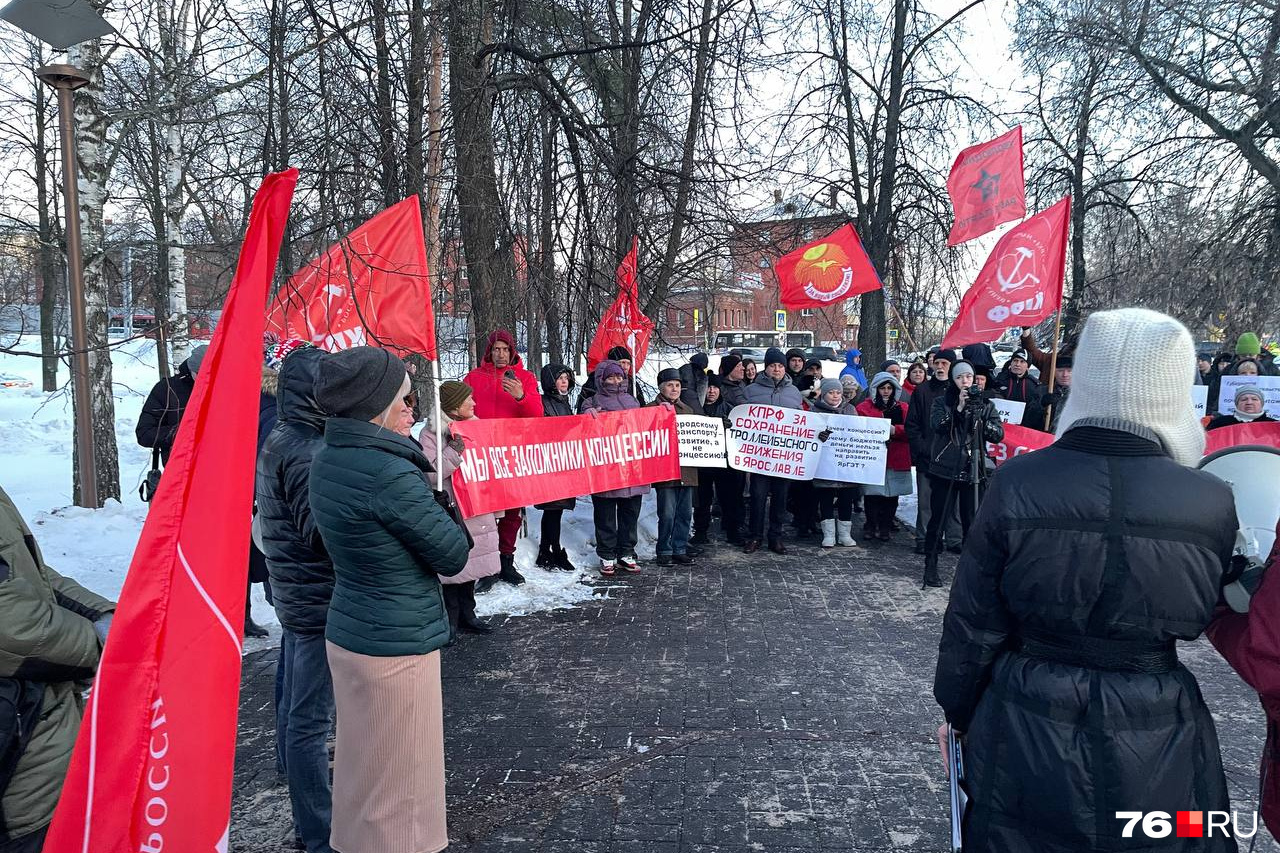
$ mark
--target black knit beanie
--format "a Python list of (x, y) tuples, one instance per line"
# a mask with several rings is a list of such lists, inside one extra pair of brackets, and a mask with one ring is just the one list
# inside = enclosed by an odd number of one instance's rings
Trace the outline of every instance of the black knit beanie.
[(335, 416), (368, 421), (385, 411), (398, 394), (407, 373), (404, 362), (389, 351), (369, 346), (359, 346), (333, 353), (321, 362), (315, 389), (317, 401), (325, 411)]

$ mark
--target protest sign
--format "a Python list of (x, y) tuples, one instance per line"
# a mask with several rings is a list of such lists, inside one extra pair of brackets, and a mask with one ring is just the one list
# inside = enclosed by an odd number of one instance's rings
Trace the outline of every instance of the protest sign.
[(1207, 412), (1207, 406), (1208, 386), (1202, 385), (1193, 385), (1191, 389), (1191, 394), (1193, 406), (1197, 418), (1204, 418)]
[(823, 414), (763, 405), (740, 405), (730, 412), (731, 427), (727, 431), (729, 466), (734, 469), (797, 480), (828, 479), (856, 483), (883, 484), (890, 424), (886, 419)]
[(1245, 386), (1255, 386), (1264, 393), (1264, 411), (1273, 418), (1280, 418), (1280, 377), (1272, 376), (1231, 376), (1222, 376), (1218, 404), (1218, 413), (1226, 415), (1234, 414), (1235, 409), (1234, 398), (1239, 388)]
[(542, 419), (485, 419), (454, 422), (449, 429), (464, 442), (462, 461), (452, 480), (460, 507), (465, 517), (631, 486), (680, 479), (680, 458), (675, 413), (667, 407), (649, 407), (626, 411)]
[(722, 468), (727, 466), (725, 430), (723, 422), (720, 418), (681, 414), (676, 416), (679, 444), (680, 463), (682, 467), (715, 467)]
[(819, 437), (827, 436), (822, 445), (815, 474), (817, 479), (883, 486), (887, 464), (888, 442), (891, 428), (890, 422), (884, 418), (820, 414), (826, 421), (826, 427)]
[(997, 466), (1016, 456), (1044, 448), (1053, 443), (1054, 435), (1014, 424), (1005, 424), (1004, 429), (1004, 439), (998, 443), (987, 443), (988, 455), (994, 459)]
[(1022, 402), (999, 399), (991, 399), (993, 406), (999, 414), (1002, 424), (1008, 424), (1021, 425), (1024, 417), (1026, 404)]
[(746, 405), (736, 406), (730, 413), (731, 426), (727, 431), (728, 466), (738, 470), (796, 480), (809, 480), (813, 478), (821, 445), (817, 435), (826, 423), (815, 413), (764, 405)]

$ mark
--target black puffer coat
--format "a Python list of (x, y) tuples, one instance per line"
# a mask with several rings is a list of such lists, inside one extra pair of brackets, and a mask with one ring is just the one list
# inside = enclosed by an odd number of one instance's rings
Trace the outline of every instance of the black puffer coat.
[(910, 449), (912, 465), (916, 467), (918, 474), (928, 473), (933, 431), (930, 426), (934, 400), (943, 395), (950, 383), (944, 380), (939, 380), (931, 377), (919, 385), (912, 391), (905, 422), (905, 427)]
[(1139, 830), (1126, 842), (1116, 811), (1228, 810), (1228, 798), (1214, 724), (1191, 672), (1171, 660), (1142, 672), (1100, 667), (1097, 661), (1062, 662), (1096, 642), (1109, 654), (1132, 659), (1121, 644), (1140, 643), (1173, 655), (1174, 641), (1197, 638), (1212, 619), (1235, 538), (1236, 518), (1231, 490), (1216, 477), (1178, 465), (1149, 437), (1085, 426), (1073, 428), (1051, 447), (1007, 461), (992, 480), (962, 554), (944, 620), (933, 693), (954, 729), (964, 732), (970, 800), (964, 848), (993, 853), (1060, 853), (1101, 850), (1234, 851), (1235, 842), (1221, 838), (1148, 840)]
[(277, 395), (279, 420), (266, 439), (257, 461), (255, 492), (264, 551), (272, 587), (273, 604), (282, 626), (296, 633), (311, 634), (324, 632), (334, 581), (333, 569), (310, 508), (309, 476), (313, 458), (323, 445), (323, 428), (326, 417), (314, 397), (314, 384), (324, 351), (305, 347), (289, 355), (280, 368)]
[[(972, 439), (975, 417), (982, 420), (981, 430), (984, 442), (1000, 442), (1003, 438), (1004, 432), (998, 413), (987, 398), (983, 397), (976, 401), (968, 401), (963, 412), (955, 411), (959, 401), (959, 389), (951, 383), (945, 393), (934, 400), (930, 418), (930, 427), (932, 434), (928, 466), (928, 473), (932, 476), (958, 481), (972, 483)], [(985, 476), (985, 462), (980, 461), (978, 468), (980, 478)]]
[[(574, 374), (567, 366), (558, 364), (549, 364), (542, 367), (540, 373), (540, 382), (543, 392), (541, 396), (544, 416), (551, 417), (572, 416), (574, 412), (568, 396), (573, 390), (576, 383)], [(566, 498), (558, 501), (536, 504), (536, 509), (569, 511), (573, 509), (576, 503), (576, 498)], [(556, 388), (556, 381), (562, 373), (569, 377), (568, 393), (560, 395)]]
[(135, 437), (140, 446), (159, 449), (162, 462), (166, 465), (183, 415), (194, 388), (195, 378), (190, 371), (188, 364), (185, 360), (179, 366), (175, 375), (161, 380), (154, 385), (142, 407), (135, 430)]

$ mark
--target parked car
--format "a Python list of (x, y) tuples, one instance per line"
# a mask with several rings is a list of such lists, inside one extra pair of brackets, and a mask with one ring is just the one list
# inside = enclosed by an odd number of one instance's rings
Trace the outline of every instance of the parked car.
[(811, 346), (803, 349), (807, 359), (816, 359), (822, 361), (840, 361), (842, 358), (835, 348), (828, 346)]
[(762, 369), (766, 353), (766, 349), (755, 347), (734, 347), (729, 352), (742, 358), (752, 358)]

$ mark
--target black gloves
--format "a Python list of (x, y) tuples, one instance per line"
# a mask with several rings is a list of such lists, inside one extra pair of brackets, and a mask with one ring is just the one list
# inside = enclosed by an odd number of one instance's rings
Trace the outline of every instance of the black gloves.
[(817, 438), (818, 436), (819, 441), (824, 443), (831, 437), (832, 432), (828, 427), (819, 432)]

